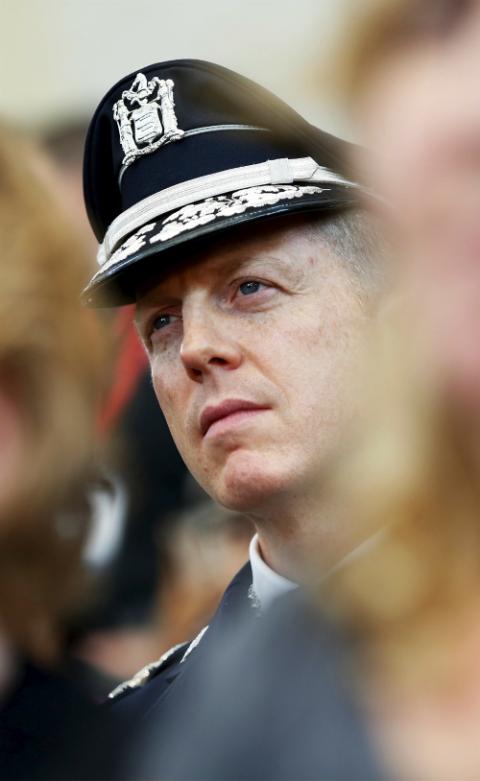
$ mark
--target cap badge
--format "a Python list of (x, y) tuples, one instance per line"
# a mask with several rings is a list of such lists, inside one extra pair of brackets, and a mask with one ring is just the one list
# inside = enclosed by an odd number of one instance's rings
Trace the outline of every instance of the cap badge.
[(122, 162), (124, 169), (140, 156), (152, 153), (163, 145), (179, 139), (184, 135), (184, 131), (179, 128), (174, 108), (175, 104), (173, 95), (174, 83), (171, 79), (164, 80), (154, 76), (149, 82), (143, 73), (138, 73), (129, 89), (123, 91), (122, 98), (115, 103), (113, 109), (113, 115), (118, 126), (120, 141), (124, 154)]

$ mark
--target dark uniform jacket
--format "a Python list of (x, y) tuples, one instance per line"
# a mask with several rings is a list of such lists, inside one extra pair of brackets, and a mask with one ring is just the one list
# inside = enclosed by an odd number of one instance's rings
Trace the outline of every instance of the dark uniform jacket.
[(133, 678), (115, 689), (110, 697), (114, 704), (117, 715), (126, 723), (138, 723), (138, 720), (147, 721), (152, 719), (158, 724), (164, 717), (168, 717), (179, 681), (183, 677), (198, 663), (199, 658), (209, 654), (212, 649), (221, 645), (222, 641), (239, 622), (256, 620), (258, 616), (250, 591), (252, 580), (251, 568), (249, 562), (241, 570), (229, 585), (211, 622), (192, 642), (186, 642), (175, 647), (162, 656), (159, 661), (146, 666)]
[(251, 594), (251, 567), (247, 564), (230, 584), (210, 625), (197, 642), (180, 646), (157, 665), (150, 666), (116, 696), (115, 710), (125, 718), (132, 747), (131, 762), (125, 773), (128, 778), (156, 779), (167, 778), (173, 781), (223, 781), (309, 779), (336, 781), (372, 781), (387, 777), (379, 771), (361, 711), (356, 702), (346, 670), (351, 655), (348, 640), (309, 607), (301, 595), (293, 593), (279, 600), (265, 615), (261, 614)]

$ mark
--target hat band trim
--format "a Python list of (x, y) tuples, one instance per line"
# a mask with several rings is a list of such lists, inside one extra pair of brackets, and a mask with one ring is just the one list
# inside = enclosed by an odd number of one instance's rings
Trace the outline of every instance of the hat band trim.
[[(220, 125), (204, 126), (183, 131), (181, 138), (182, 140), (188, 137), (214, 132), (231, 131), (249, 131), (272, 132), (267, 128), (253, 125), (237, 124), (222, 124)], [(118, 183), (120, 187), (121, 185), (124, 174), (134, 160), (129, 160), (131, 161), (123, 164), (119, 174)], [(154, 151), (152, 147), (149, 152)]]
[(234, 131), (251, 131), (272, 132), (267, 128), (253, 125), (243, 124), (222, 124), (218, 125), (214, 125), (194, 128), (184, 131), (182, 138), (211, 132)]
[(103, 266), (125, 238), (146, 223), (156, 219), (164, 214), (200, 200), (230, 192), (237, 189), (265, 185), (286, 184), (301, 181), (329, 184), (336, 184), (348, 187), (358, 187), (359, 185), (324, 167), (317, 164), (312, 157), (303, 158), (279, 158), (256, 164), (244, 166), (199, 177), (165, 189), (144, 199), (123, 212), (111, 223), (99, 248), (97, 258), (99, 266)]

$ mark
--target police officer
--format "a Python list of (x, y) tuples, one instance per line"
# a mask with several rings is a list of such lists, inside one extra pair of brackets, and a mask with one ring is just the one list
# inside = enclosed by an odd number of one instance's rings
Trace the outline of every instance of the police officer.
[(346, 171), (347, 144), (312, 126), (283, 102), (248, 79), (217, 65), (192, 59), (153, 64), (120, 80), (103, 98), (93, 118), (86, 143), (84, 178), (86, 205), (91, 225), (100, 243), (98, 270), (83, 294), (89, 306), (116, 306), (136, 302), (136, 323), (150, 360), (154, 388), (180, 453), (196, 479), (220, 504), (250, 514), (258, 531), (250, 546), (250, 559), (226, 591), (212, 622), (194, 641), (173, 649), (112, 694), (132, 722), (138, 713), (159, 720), (171, 707), (179, 681), (188, 682), (188, 671), (220, 641), (223, 632), (243, 615), (258, 617), (279, 594), (293, 590), (300, 578), (311, 540), (319, 540), (320, 565), (326, 573), (359, 542), (322, 505), (322, 475), (336, 445), (342, 423), (352, 412), (349, 378), (355, 364), (365, 324), (365, 301), (372, 293), (374, 229), (358, 204), (359, 187)]

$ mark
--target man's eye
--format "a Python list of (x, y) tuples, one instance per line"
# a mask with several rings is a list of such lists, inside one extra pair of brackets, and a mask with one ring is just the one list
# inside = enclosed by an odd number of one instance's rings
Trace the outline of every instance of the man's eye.
[(173, 313), (163, 313), (154, 315), (145, 325), (145, 329), (143, 333), (143, 340), (148, 350), (153, 350), (155, 345), (160, 344), (164, 344), (170, 339), (173, 334), (178, 334), (178, 326), (181, 321), (181, 315)]
[(259, 281), (250, 280), (243, 283), (239, 286), (239, 290), (243, 296), (247, 296), (255, 293), (259, 290), (262, 285)]
[(152, 333), (153, 333), (162, 329), (169, 325), (172, 321), (172, 316), (168, 314), (162, 314), (155, 318), (152, 323), (151, 328)]

